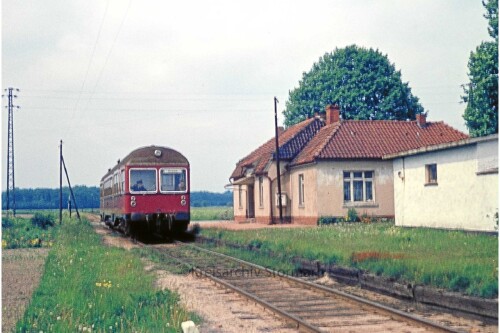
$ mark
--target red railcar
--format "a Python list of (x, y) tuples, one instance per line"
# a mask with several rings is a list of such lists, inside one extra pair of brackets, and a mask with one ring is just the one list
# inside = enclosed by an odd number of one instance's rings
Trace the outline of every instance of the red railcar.
[(132, 235), (142, 232), (168, 237), (176, 233), (186, 231), (190, 220), (190, 168), (188, 160), (180, 153), (170, 148), (157, 146), (150, 146), (136, 149), (120, 161), (102, 177), (100, 185), (100, 206), (101, 218), (109, 227), (120, 229), (128, 235)]

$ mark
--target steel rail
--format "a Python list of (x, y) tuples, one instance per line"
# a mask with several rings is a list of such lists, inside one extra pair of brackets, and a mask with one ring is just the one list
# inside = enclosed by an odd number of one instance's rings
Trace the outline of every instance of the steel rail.
[[(438, 332), (454, 332), (452, 333), (462, 332), (429, 320), (412, 315), (404, 312), (354, 295), (348, 294), (342, 291), (293, 277), (256, 264), (213, 251), (191, 244), (175, 241), (175, 243), (195, 248), (197, 250), (221, 257), (230, 260), (267, 272), (274, 277), (300, 285), (309, 288), (307, 289), (317, 290), (342, 299), (351, 303), (354, 303), (369, 307), (376, 313), (381, 313), (390, 317), (405, 321), (409, 321)], [(241, 289), (234, 286), (230, 287), (230, 284), (224, 281), (220, 281), (225, 285), (232, 289)], [(242, 290), (246, 295), (247, 293), (252, 299), (257, 298)], [(301, 320), (297, 318), (296, 320)]]
[[(231, 290), (260, 305), (278, 315), (287, 321), (293, 323), (298, 330), (302, 332), (319, 333), (323, 333), (323, 331), (316, 327), (311, 325), (305, 321), (287, 312), (280, 309), (260, 298), (219, 278), (216, 277), (189, 263), (182, 261), (182, 260), (167, 254), (171, 259), (176, 261), (187, 266), (195, 272), (201, 275), (208, 278), (216, 283), (221, 285)], [(160, 251), (160, 249), (152, 247), (154, 249), (162, 254), (166, 254), (166, 253)]]

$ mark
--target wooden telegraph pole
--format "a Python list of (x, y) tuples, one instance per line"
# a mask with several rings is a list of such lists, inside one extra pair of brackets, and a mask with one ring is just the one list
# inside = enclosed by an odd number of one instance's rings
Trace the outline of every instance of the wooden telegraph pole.
[(274, 97), (274, 103), (275, 125), (275, 138), (276, 154), (277, 170), (277, 174), (278, 196), (278, 201), (279, 213), (280, 223), (283, 224), (282, 204), (281, 189), (281, 176), (280, 163), (279, 142), (278, 138), (279, 134), (277, 116), (277, 105), (278, 101), (276, 97)]

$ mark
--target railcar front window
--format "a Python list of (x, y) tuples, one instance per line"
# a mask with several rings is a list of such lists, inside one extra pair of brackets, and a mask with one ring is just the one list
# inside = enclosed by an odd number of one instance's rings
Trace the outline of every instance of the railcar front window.
[(161, 169), (161, 174), (160, 178), (161, 186), (160, 188), (161, 192), (187, 192), (187, 174), (186, 169), (177, 169), (169, 168), (167, 169)]
[(131, 192), (156, 192), (157, 190), (156, 173), (156, 169), (131, 169), (130, 172), (129, 186)]

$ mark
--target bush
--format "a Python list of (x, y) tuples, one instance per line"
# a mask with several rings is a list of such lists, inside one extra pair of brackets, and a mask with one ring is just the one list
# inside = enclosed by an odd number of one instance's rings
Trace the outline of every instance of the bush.
[(31, 221), (32, 225), (36, 226), (45, 230), (49, 227), (53, 227), (55, 224), (55, 220), (54, 216), (50, 214), (36, 213), (31, 219)]
[(342, 222), (345, 220), (341, 217), (335, 217), (331, 216), (329, 217), (320, 217), (318, 220), (318, 225), (328, 225)]
[(349, 208), (348, 213), (347, 211), (346, 221), (349, 222), (354, 222), (358, 221), (358, 215), (357, 211), (353, 208)]

